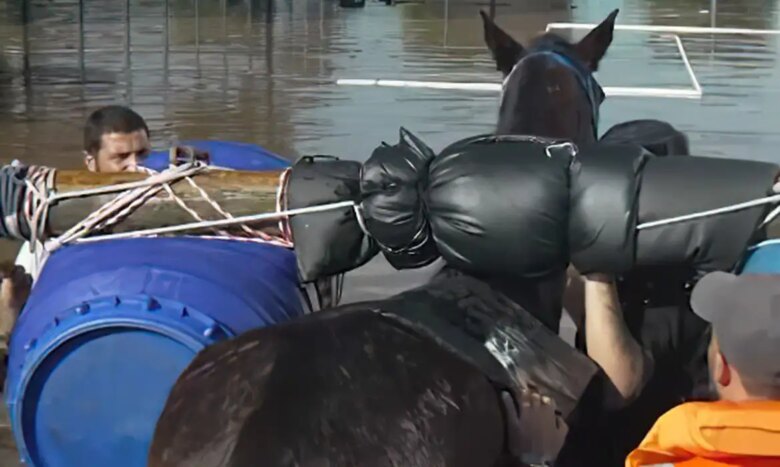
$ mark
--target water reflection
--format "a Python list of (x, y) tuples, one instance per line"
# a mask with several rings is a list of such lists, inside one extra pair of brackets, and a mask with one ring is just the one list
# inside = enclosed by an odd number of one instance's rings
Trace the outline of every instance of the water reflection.
[[(477, 4), (454, 0), (411, 3), (390, 7), (371, 1), (365, 9), (339, 9), (333, 1), (218, 0), (110, 1), (70, 2), (27, 3), (16, 0), (0, 5), (0, 39), (3, 45), (0, 66), (0, 121), (7, 130), (0, 141), (3, 156), (59, 165), (78, 164), (79, 125), (91, 108), (110, 102), (131, 103), (151, 121), (155, 143), (162, 146), (175, 139), (207, 137), (255, 141), (292, 157), (302, 153), (325, 152), (363, 159), (381, 139), (393, 138), (397, 125), (408, 125), (439, 147), (461, 136), (491, 130), (495, 118), (496, 96), (492, 94), (334, 87), (336, 77), (392, 77), (410, 79), (493, 81), (499, 79), (483, 43)], [(776, 39), (768, 36), (719, 36), (685, 35), (684, 44), (706, 93), (702, 102), (610, 98), (603, 112), (606, 124), (637, 117), (666, 118), (690, 132), (697, 152), (719, 155), (744, 154), (773, 158), (774, 131), (768, 127), (774, 116), (776, 61)], [(667, 0), (597, 1), (534, 1), (498, 4), (498, 21), (521, 40), (527, 40), (553, 21), (597, 22), (613, 7), (621, 7), (620, 23), (707, 25), (713, 20), (719, 25), (764, 29), (776, 27), (776, 7), (761, 0), (720, 0), (713, 16), (702, 2)], [(599, 75), (604, 84), (623, 86), (688, 86), (688, 80), (673, 41), (645, 33), (619, 32)], [(749, 135), (762, 135), (748, 152), (743, 146)], [(25, 76), (25, 47), (28, 51), (29, 75)], [(22, 28), (26, 4), (28, 25)], [(749, 117), (734, 119), (737, 110)]]

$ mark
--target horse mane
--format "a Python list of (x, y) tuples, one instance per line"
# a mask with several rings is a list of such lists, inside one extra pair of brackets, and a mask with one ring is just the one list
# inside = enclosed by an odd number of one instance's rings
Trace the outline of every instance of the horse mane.
[(533, 39), (529, 47), (528, 53), (532, 53), (536, 51), (547, 50), (564, 51), (562, 52), (574, 53), (575, 46), (561, 36), (555, 33), (547, 32)]

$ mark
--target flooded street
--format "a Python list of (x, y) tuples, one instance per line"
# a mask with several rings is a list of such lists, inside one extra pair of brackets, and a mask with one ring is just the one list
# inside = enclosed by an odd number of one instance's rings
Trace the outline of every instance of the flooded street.
[[(129, 104), (148, 120), (156, 148), (180, 140), (198, 138), (255, 142), (292, 159), (305, 154), (328, 154), (364, 160), (382, 140), (396, 140), (399, 126), (406, 126), (436, 148), (470, 135), (491, 131), (497, 116), (498, 93), (338, 86), (338, 78), (375, 78), (444, 81), (498, 82), (500, 78), (483, 43), (478, 10), (488, 6), (468, 1), (417, 1), (391, 6), (371, 0), (361, 9), (342, 9), (335, 0), (226, 0), (216, 1), (176, 0), (86, 1), (82, 13), (76, 1), (30, 2), (26, 14), (21, 0), (9, 0), (0, 7), (0, 159), (73, 168), (81, 165), (81, 127), (87, 115), (98, 106), (111, 103)], [(602, 107), (602, 133), (615, 123), (635, 118), (666, 119), (689, 135), (694, 154), (774, 159), (780, 138), (775, 126), (780, 118), (780, 76), (777, 60), (777, 36), (682, 34), (681, 39), (705, 95), (700, 100), (610, 97)], [(551, 22), (599, 22), (613, 7), (621, 8), (618, 24), (706, 26), (775, 29), (778, 21), (776, 3), (756, 0), (720, 0), (713, 14), (709, 1), (649, 0), (528, 0), (497, 3), (497, 22), (519, 39), (528, 40)], [(690, 81), (673, 38), (637, 31), (618, 31), (597, 77), (604, 86), (644, 86), (690, 88)]]
[[(156, 149), (186, 139), (218, 139), (257, 143), (291, 159), (308, 154), (326, 154), (363, 161), (381, 141), (394, 142), (402, 125), (438, 149), (459, 139), (492, 130), (497, 118), (498, 93), (340, 86), (335, 83), (339, 78), (353, 78), (480, 82), (500, 82), (500, 77), (482, 39), (482, 27), (478, 12), (487, 2), (456, 0), (449, 2), (416, 0), (392, 6), (369, 0), (365, 8), (342, 9), (336, 0), (130, 0), (128, 10), (123, 0), (85, 0), (82, 14), (76, 1), (38, 0), (23, 8), (24, 0), (6, 0), (0, 6), (0, 163), (16, 160), (59, 167), (81, 167), (81, 128), (88, 114), (101, 105), (116, 103), (130, 105), (147, 120)], [(688, 134), (693, 154), (770, 160), (780, 159), (780, 71), (777, 35), (679, 34), (702, 90), (701, 100), (636, 97), (609, 97), (601, 108), (601, 133), (617, 122), (640, 118), (665, 119)], [(755, 0), (720, 0), (713, 12), (710, 0), (499, 0), (495, 19), (502, 27), (524, 42), (553, 22), (599, 23), (615, 7), (622, 9), (617, 24), (666, 25), (778, 29), (778, 3)], [(673, 37), (619, 30), (597, 76), (603, 86), (690, 88), (690, 81)], [(422, 281), (431, 270), (396, 273), (379, 259), (347, 277), (346, 301), (386, 295)], [(9, 441), (0, 432), (0, 466), (14, 465), (1, 454)], [(15, 253), (16, 245), (4, 244), (3, 257)]]
[[(364, 9), (341, 9), (333, 0), (261, 1), (217, 1), (169, 0), (167, 10), (163, 1), (131, 0), (128, 22), (123, 1), (87, 0), (83, 13), (83, 52), (80, 37), (78, 1), (31, 2), (26, 32), (30, 75), (24, 76), (25, 28), (21, 26), (22, 1), (14, 0), (0, 6), (0, 50), (5, 68), (0, 93), (0, 152), (4, 162), (12, 158), (58, 166), (80, 165), (81, 125), (90, 111), (104, 103), (126, 103), (139, 111), (150, 123), (154, 143), (161, 148), (178, 139), (207, 138), (256, 142), (290, 158), (317, 152), (364, 160), (382, 139), (395, 139), (399, 125), (407, 126), (438, 148), (464, 136), (491, 130), (496, 118), (497, 93), (335, 86), (337, 78), (384, 78), (447, 81), (499, 81), (499, 77), (483, 43), (477, 3), (453, 0), (447, 10), (443, 2), (414, 2), (391, 7), (371, 0)], [(780, 112), (776, 37), (686, 34), (681, 38), (705, 94), (702, 100), (612, 97), (602, 107), (602, 132), (614, 123), (634, 118), (664, 118), (689, 133), (695, 154), (773, 158), (778, 139), (774, 124)], [(597, 22), (616, 6), (621, 8), (619, 24), (711, 26), (710, 1), (644, 0), (574, 2), (533, 0), (498, 3), (497, 22), (521, 39), (528, 39), (551, 22)], [(691, 87), (673, 40), (644, 32), (619, 31), (597, 77), (604, 86)], [(773, 29), (778, 25), (775, 1), (719, 1), (714, 21), (718, 27)]]

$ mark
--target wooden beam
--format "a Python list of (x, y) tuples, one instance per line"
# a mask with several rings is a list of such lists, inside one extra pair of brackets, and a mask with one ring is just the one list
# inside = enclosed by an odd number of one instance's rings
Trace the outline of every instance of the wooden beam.
[[(275, 211), (277, 191), (281, 172), (277, 171), (262, 172), (220, 171), (201, 172), (191, 178), (226, 211), (235, 216), (240, 216)], [(141, 207), (126, 220), (112, 228), (112, 232), (125, 232), (139, 229), (171, 226), (194, 221), (193, 217), (164, 194), (160, 194)], [(49, 235), (56, 236), (67, 230), (117, 196), (115, 193), (60, 201), (50, 208), (47, 230)], [(79, 170), (61, 170), (56, 173), (55, 188), (59, 194), (142, 180), (146, 178), (146, 174), (130, 173), (103, 174)], [(174, 192), (189, 206), (205, 219), (219, 219), (223, 218), (188, 182), (181, 180), (172, 185)]]

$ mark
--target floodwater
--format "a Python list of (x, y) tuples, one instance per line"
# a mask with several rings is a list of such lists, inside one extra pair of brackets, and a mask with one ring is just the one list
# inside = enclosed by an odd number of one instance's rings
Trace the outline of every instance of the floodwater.
[[(497, 93), (337, 86), (337, 78), (382, 78), (416, 80), (494, 82), (500, 80), (483, 42), (478, 8), (487, 8), (487, 1), (409, 1), (393, 6), (370, 0), (364, 9), (342, 9), (336, 0), (169, 0), (88, 0), (80, 13), (78, 0), (29, 2), (27, 27), (22, 22), (24, 0), (6, 0), (0, 6), (0, 163), (14, 159), (59, 167), (80, 166), (81, 126), (90, 111), (103, 104), (120, 103), (132, 106), (148, 120), (154, 144), (161, 149), (174, 141), (198, 138), (255, 142), (290, 158), (316, 153), (363, 161), (381, 141), (395, 141), (400, 126), (408, 127), (436, 149), (467, 136), (491, 131), (497, 117)], [(602, 108), (602, 133), (614, 123), (637, 118), (656, 118), (668, 121), (688, 133), (694, 154), (777, 161), (780, 142), (780, 73), (776, 35), (681, 34), (682, 42), (705, 95), (695, 100), (625, 97), (609, 97)], [(705, 26), (778, 29), (778, 3), (761, 0), (719, 0), (714, 11), (709, 0), (498, 0), (497, 22), (521, 40), (527, 40), (551, 22), (599, 22), (614, 8), (621, 7), (620, 24)], [(618, 31), (597, 77), (604, 86), (692, 87), (673, 38), (644, 32)], [(385, 295), (422, 281), (430, 271), (397, 273), (378, 260), (347, 278), (346, 300)]]

